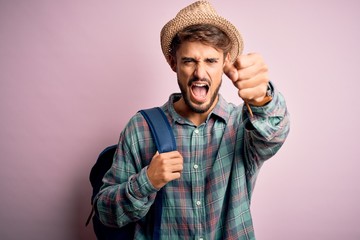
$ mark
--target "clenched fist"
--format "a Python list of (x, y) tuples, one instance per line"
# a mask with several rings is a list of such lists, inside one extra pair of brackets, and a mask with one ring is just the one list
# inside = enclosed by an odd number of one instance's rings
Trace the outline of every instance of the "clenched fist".
[(233, 64), (229, 61), (225, 64), (224, 68), (224, 72), (233, 83), (238, 90), (238, 95), (247, 103), (251, 105), (258, 106), (262, 106), (271, 100), (271, 97), (266, 95), (268, 82), (269, 82), (268, 72), (268, 68), (263, 59), (262, 56), (256, 53), (250, 53), (252, 54), (243, 55), (239, 56)]

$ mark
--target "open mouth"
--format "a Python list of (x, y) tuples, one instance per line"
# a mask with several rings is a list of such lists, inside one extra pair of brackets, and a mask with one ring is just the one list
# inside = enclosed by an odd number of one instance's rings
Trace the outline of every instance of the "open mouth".
[(209, 89), (209, 85), (207, 83), (201, 82), (193, 82), (195, 83), (191, 84), (191, 88), (192, 94), (195, 100), (199, 102), (204, 102), (204, 99), (205, 101)]

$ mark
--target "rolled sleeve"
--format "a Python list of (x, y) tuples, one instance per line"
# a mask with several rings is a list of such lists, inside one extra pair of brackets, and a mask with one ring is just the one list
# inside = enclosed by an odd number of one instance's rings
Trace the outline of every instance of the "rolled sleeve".
[(253, 117), (248, 117), (252, 125), (257, 131), (259, 135), (260, 135), (268, 141), (272, 140), (273, 138), (277, 136), (281, 133), (288, 132), (289, 124), (289, 115), (287, 109), (285, 100), (282, 94), (275, 88), (273, 84), (271, 84), (273, 89), (273, 99), (267, 104), (263, 106), (259, 107), (252, 106)]
[(147, 209), (148, 207), (149, 200), (156, 198), (153, 196), (149, 199), (150, 196), (154, 194), (158, 191), (151, 183), (148, 177), (147, 172), (147, 167), (145, 167), (137, 174), (131, 176), (128, 183), (128, 188), (127, 195), (130, 200), (133, 200), (134, 204), (134, 208), (141, 210), (145, 208)]

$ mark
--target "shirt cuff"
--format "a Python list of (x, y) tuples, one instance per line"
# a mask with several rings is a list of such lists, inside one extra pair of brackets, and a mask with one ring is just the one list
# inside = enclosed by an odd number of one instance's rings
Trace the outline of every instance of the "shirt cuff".
[(132, 175), (129, 180), (128, 184), (128, 192), (130, 196), (128, 197), (132, 197), (138, 200), (147, 200), (150, 195), (156, 193), (158, 190), (151, 183), (148, 177), (147, 172), (147, 167), (145, 167), (137, 174)]
[(272, 98), (273, 98), (270, 102), (263, 106), (258, 107), (254, 106), (251, 107), (253, 113), (253, 117), (248, 117), (253, 127), (263, 136), (268, 140), (272, 139), (277, 132), (281, 127), (281, 123), (283, 119), (287, 114), (287, 109), (285, 100), (281, 93), (276, 89), (271, 82), (271, 86), (273, 90), (272, 94)]

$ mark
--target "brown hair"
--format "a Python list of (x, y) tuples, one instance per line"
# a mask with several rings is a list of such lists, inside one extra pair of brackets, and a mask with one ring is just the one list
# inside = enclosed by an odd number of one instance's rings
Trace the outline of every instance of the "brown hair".
[(232, 46), (229, 38), (223, 31), (216, 27), (212, 25), (208, 24), (200, 24), (196, 25), (192, 25), (185, 28), (176, 34), (171, 43), (170, 48), (170, 55), (176, 60), (176, 52), (179, 48), (182, 43), (188, 41), (199, 41), (204, 44), (211, 46), (224, 52), (224, 59), (230, 51)]

